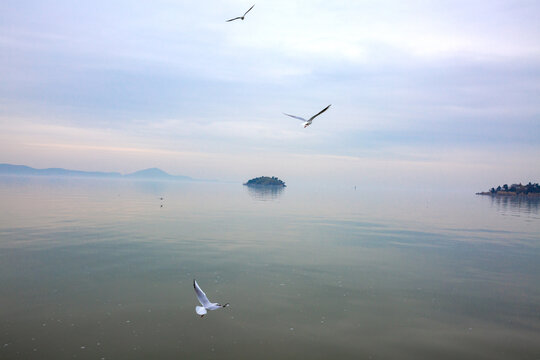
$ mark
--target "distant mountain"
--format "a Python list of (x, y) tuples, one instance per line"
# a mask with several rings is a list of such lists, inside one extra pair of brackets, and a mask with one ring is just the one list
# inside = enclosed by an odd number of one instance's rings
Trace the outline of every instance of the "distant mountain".
[(19, 175), (53, 176), (62, 176), (85, 177), (121, 177), (122, 174), (114, 172), (92, 172), (73, 170), (58, 168), (37, 169), (23, 165), (0, 164), (0, 174)]
[(26, 166), (22, 165), (0, 164), (0, 174), (26, 175), (37, 175), (39, 172), (39, 170)]
[(163, 179), (192, 180), (192, 178), (185, 176), (177, 176), (171, 175), (160, 169), (156, 168), (149, 168), (125, 175), (125, 177), (143, 179)]
[(23, 165), (0, 164), (0, 175), (39, 176), (85, 177), (114, 178), (152, 179), (186, 180), (192, 180), (192, 178), (185, 176), (177, 176), (171, 175), (159, 169), (154, 168), (138, 171), (131, 174), (123, 175), (117, 172), (91, 172), (65, 169), (61, 168), (57, 168), (37, 169)]

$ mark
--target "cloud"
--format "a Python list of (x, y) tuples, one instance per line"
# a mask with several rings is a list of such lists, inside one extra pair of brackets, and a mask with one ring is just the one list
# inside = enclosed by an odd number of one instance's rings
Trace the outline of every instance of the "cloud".
[[(299, 177), (302, 171), (332, 178), (358, 170), (404, 177), (410, 164), (410, 180), (417, 168), (436, 169), (437, 163), (413, 154), (433, 154), (460, 153), (460, 166), (441, 154), (442, 163), (464, 172), (476, 170), (466, 165), (467, 156), (484, 162), (488, 153), (513, 165), (506, 152), (525, 153), (538, 146), (540, 106), (537, 97), (540, 87), (540, 27), (535, 16), (540, 6), (532, 1), (374, 1), (278, 1), (257, 4), (244, 22), (225, 23), (225, 19), (244, 10), (245, 2), (195, 3), (188, 1), (129, 2), (123, 1), (76, 4), (69, 2), (4, 1), (0, 6), (0, 66), (3, 76), (0, 86), (0, 128), (4, 161), (35, 162), (36, 147), (48, 155), (49, 166), (56, 166), (56, 160), (71, 164), (106, 165), (92, 158), (96, 153), (107, 159), (108, 170), (134, 170), (160, 161), (174, 168), (175, 158), (189, 165), (193, 176), (240, 177), (244, 169), (281, 170)], [(282, 116), (282, 112), (311, 115), (330, 103), (334, 106), (305, 130), (296, 121)], [(527, 173), (526, 161), (514, 170)]]
[(294, 57), (311, 57), (316, 56), (333, 59), (345, 59), (352, 62), (361, 63), (379, 60), (375, 53), (380, 46), (407, 52), (418, 57), (479, 56), (483, 57), (498, 56), (517, 58), (521, 57), (540, 56), (540, 48), (535, 38), (539, 30), (533, 15), (539, 6), (531, 2), (481, 1), (472, 3), (463, 1), (441, 2), (410, 1), (405, 3), (400, 1), (368, 1), (352, 3), (343, 1), (325, 2), (301, 1), (292, 2), (277, 1), (270, 4), (261, 4), (250, 25), (248, 37), (242, 29), (236, 28), (227, 35), (232, 44), (246, 48), (260, 48)]

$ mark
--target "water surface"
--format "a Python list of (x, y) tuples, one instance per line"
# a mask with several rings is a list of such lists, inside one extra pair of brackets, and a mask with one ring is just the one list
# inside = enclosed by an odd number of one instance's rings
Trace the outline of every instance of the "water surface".
[[(350, 188), (288, 187), (278, 192), (258, 192), (239, 184), (0, 177), (0, 358), (5, 359), (176, 359), (180, 358), (201, 359), (328, 359), (420, 359), (538, 359), (540, 355), (540, 220), (538, 200), (491, 198), (467, 193), (372, 191)], [(191, 284), (195, 277), (212, 300), (232, 303), (229, 308), (209, 313), (203, 320), (194, 313), (196, 298)]]

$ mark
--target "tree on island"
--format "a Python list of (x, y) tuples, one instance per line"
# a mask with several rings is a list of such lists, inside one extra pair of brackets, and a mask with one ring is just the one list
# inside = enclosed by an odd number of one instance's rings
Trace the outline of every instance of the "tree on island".
[(540, 186), (538, 183), (534, 183), (529, 182), (528, 184), (524, 185), (520, 183), (511, 185), (505, 184), (501, 187), (502, 186), (497, 186), (497, 188), (492, 187), (488, 192), (482, 193), (478, 193), (485, 195), (519, 195), (521, 194), (526, 195), (530, 195), (534, 194), (535, 196), (540, 195)]
[(244, 184), (244, 185), (249, 186), (277, 186), (286, 187), (285, 183), (281, 180), (276, 177), (261, 176), (261, 177), (254, 178), (245, 183)]

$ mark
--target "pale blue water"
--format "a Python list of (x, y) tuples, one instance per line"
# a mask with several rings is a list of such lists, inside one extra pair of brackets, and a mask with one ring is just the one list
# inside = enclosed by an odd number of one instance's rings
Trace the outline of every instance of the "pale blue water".
[[(282, 192), (257, 192), (238, 184), (145, 182), (106, 180), (2, 177), (0, 181), (0, 359), (328, 359), (540, 359), (540, 217), (538, 200), (495, 199), (462, 192), (390, 192), (348, 188), (286, 187)], [(191, 284), (195, 277), (212, 300), (232, 303), (227, 309), (215, 311), (202, 319), (193, 312), (197, 301)]]

